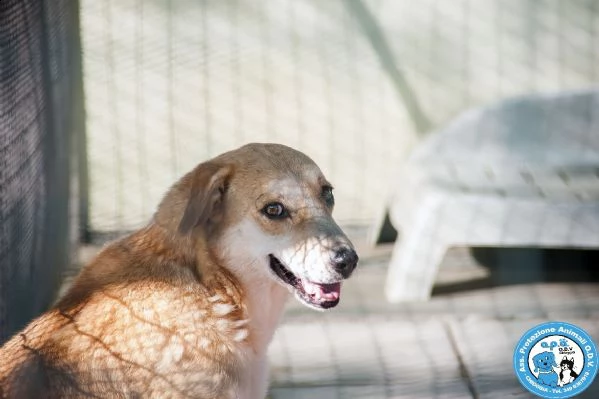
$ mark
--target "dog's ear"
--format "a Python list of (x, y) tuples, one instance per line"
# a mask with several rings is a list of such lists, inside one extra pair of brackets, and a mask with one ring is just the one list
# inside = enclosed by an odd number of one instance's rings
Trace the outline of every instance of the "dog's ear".
[(196, 226), (214, 223), (220, 215), (217, 214), (222, 211), (222, 207), (224, 198), (233, 169), (231, 165), (222, 165), (211, 162), (207, 162), (198, 166), (191, 174), (191, 188), (187, 204), (178, 228), (179, 232), (183, 234), (187, 234), (193, 230)]

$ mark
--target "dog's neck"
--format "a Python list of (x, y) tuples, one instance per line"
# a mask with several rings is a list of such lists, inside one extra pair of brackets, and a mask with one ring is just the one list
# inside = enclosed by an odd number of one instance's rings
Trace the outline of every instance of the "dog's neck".
[(254, 351), (258, 354), (265, 354), (282, 315), (289, 293), (286, 288), (274, 281), (250, 275), (239, 275), (236, 276), (240, 283), (244, 293), (243, 299), (248, 311), (249, 324), (251, 341)]
[(554, 373), (554, 372), (553, 368), (552, 370), (543, 370), (539, 369), (539, 373), (541, 374), (545, 374)]
[(178, 236), (169, 229), (155, 223), (150, 223), (148, 226), (134, 233), (125, 240), (140, 254), (147, 254), (149, 258), (146, 263), (151, 263), (157, 259), (162, 263), (169, 263), (183, 265), (190, 267), (195, 263), (196, 256), (195, 243), (192, 237), (184, 236)]
[(234, 278), (233, 284), (240, 289), (239, 303), (233, 304), (246, 310), (250, 335), (249, 341), (255, 354), (265, 354), (284, 310), (285, 304), (289, 296), (289, 290), (275, 281), (245, 270), (237, 265), (224, 265), (211, 250), (205, 238), (200, 235), (192, 239), (187, 238), (172, 240), (170, 231), (157, 225), (148, 227), (153, 232), (144, 236), (159, 237), (158, 242), (166, 243), (170, 250), (162, 252), (172, 257), (176, 263), (182, 262), (189, 267), (195, 268), (194, 272), (205, 286), (210, 290), (220, 291), (223, 279), (218, 276), (226, 274), (226, 280)]

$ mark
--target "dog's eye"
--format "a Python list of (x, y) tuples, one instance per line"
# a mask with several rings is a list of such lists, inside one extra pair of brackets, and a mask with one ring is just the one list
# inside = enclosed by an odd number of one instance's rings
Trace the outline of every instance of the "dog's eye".
[(280, 219), (284, 218), (288, 216), (288, 212), (282, 204), (277, 202), (267, 204), (262, 210), (262, 213), (271, 219)]
[(327, 206), (332, 207), (334, 204), (334, 197), (332, 192), (333, 188), (334, 187), (328, 186), (323, 186), (321, 195), (325, 202)]

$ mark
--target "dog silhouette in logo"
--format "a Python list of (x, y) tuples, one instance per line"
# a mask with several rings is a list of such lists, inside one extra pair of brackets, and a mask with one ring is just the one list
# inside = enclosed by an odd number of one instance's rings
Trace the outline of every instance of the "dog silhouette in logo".
[(558, 385), (563, 386), (572, 382), (579, 376), (574, 370), (574, 357), (568, 359), (565, 355), (560, 363), (561, 370), (559, 374), (560, 384)]
[(535, 355), (533, 358), (533, 362), (535, 366), (535, 370), (534, 371), (539, 373), (537, 379), (540, 384), (549, 386), (554, 387), (558, 387), (558, 374), (554, 371), (553, 367), (558, 367), (555, 360), (555, 356), (552, 352), (548, 351), (544, 351)]

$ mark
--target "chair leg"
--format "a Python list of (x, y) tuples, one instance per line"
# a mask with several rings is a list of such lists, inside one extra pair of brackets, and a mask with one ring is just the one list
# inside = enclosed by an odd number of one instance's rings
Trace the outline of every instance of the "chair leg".
[(439, 240), (414, 232), (407, 232), (400, 241), (396, 242), (391, 259), (386, 280), (386, 296), (388, 301), (394, 303), (426, 300), (430, 298), (434, 282), (439, 265), (445, 253), (447, 246)]

